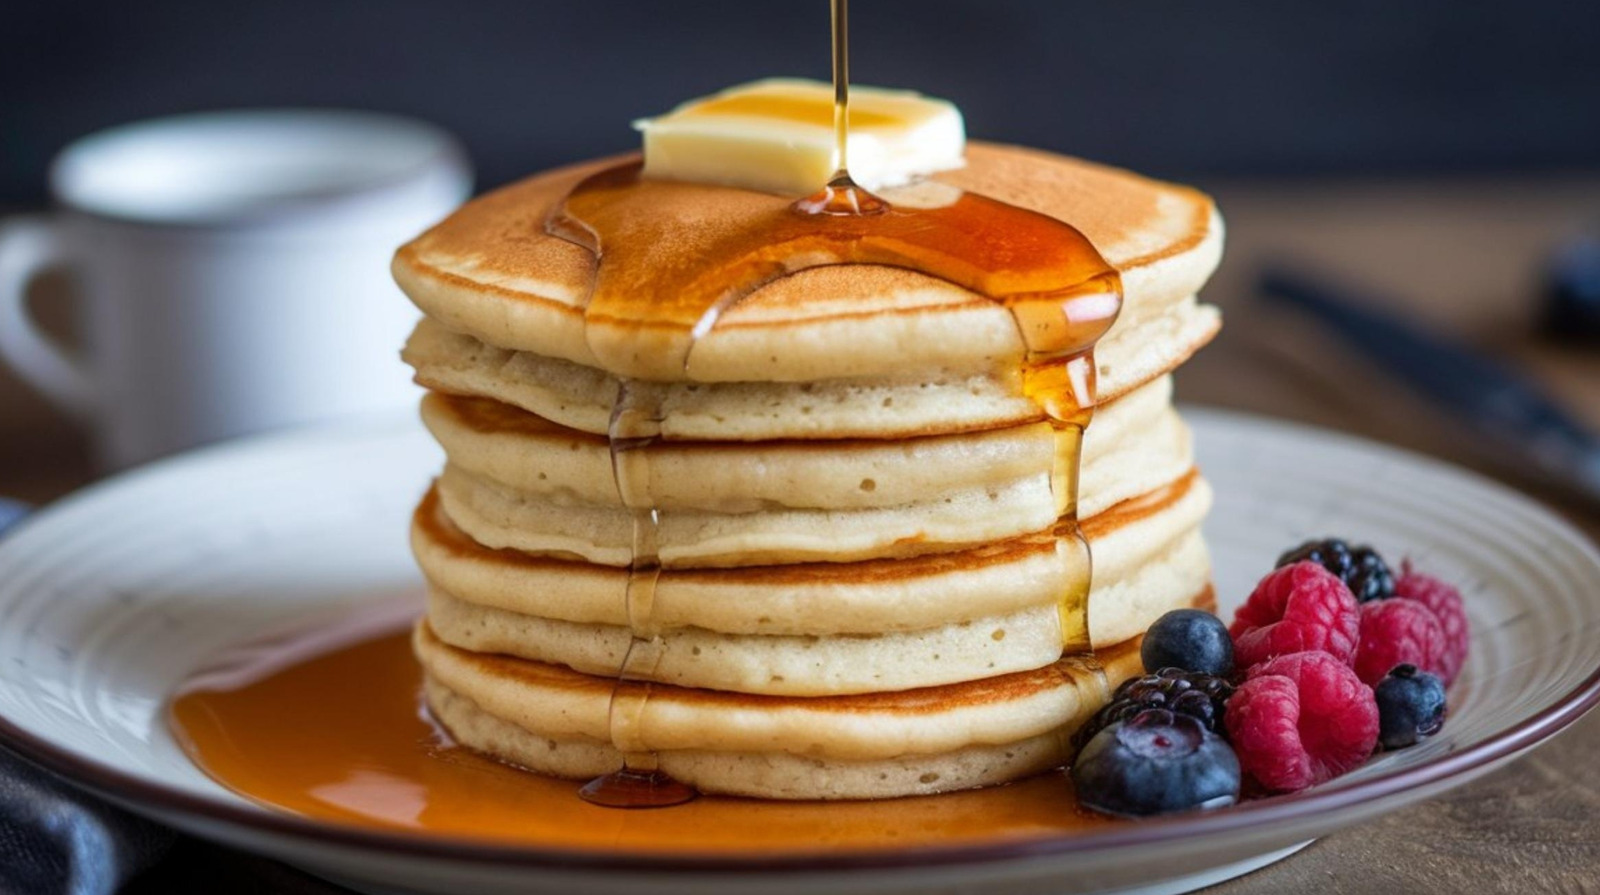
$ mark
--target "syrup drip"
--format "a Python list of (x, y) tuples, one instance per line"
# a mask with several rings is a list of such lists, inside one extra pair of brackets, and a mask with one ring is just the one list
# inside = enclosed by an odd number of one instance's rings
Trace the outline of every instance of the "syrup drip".
[(664, 648), (654, 610), (655, 596), (660, 574), (659, 545), (660, 513), (649, 490), (648, 452), (644, 449), (659, 439), (663, 415), (659, 403), (645, 387), (625, 381), (619, 386), (607, 429), (613, 476), (622, 503), (633, 512), (631, 561), (624, 591), (624, 608), (632, 636), (621, 663), (608, 708), (608, 728), (612, 743), (624, 754), (623, 768), (587, 783), (578, 793), (588, 802), (608, 807), (667, 807), (694, 799), (696, 791), (659, 771), (657, 756), (646, 746), (642, 732), (643, 713), (651, 691), (654, 674)]
[[(890, 201), (856, 186), (848, 172), (847, 0), (832, 0), (834, 116), (838, 169), (822, 191), (797, 201), (745, 194), (739, 202), (717, 204), (714, 189), (642, 178), (638, 161), (605, 169), (580, 182), (546, 220), (546, 232), (589, 250), (596, 264), (584, 310), (589, 347), (604, 366), (639, 370), (639, 378), (623, 380), (614, 401), (608, 432), (617, 494), (633, 514), (633, 553), (623, 600), (633, 639), (622, 661), (610, 707), (610, 736), (625, 758), (623, 769), (590, 782), (581, 793), (596, 805), (651, 807), (685, 802), (694, 792), (662, 775), (641, 726), (663, 644), (652, 607), (661, 564), (658, 549), (660, 513), (650, 492), (649, 446), (660, 439), (666, 416), (657, 380), (694, 379), (694, 350), (730, 308), (772, 281), (811, 267), (847, 264), (885, 265), (919, 271), (985, 296), (1008, 309), (1026, 348), (1020, 390), (1037, 404), (1057, 433), (1051, 483), (1058, 510), (1057, 549), (1092, 560), (1076, 520), (1079, 457), (1083, 430), (1093, 414), (1096, 372), (1092, 348), (1114, 322), (1121, 305), (1121, 278), (1080, 231), (1059, 220), (976, 194), (951, 189), (942, 204)], [(1087, 582), (1070, 588), (1058, 601), (1063, 648), (1099, 673), (1088, 643)]]

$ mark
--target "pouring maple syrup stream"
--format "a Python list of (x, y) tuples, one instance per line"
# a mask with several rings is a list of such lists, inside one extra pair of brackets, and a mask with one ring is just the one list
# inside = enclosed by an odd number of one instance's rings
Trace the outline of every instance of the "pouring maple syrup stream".
[(831, 22), (832, 78), (834, 93), (833, 117), (837, 165), (836, 170), (830, 181), (830, 186), (853, 186), (848, 171), (848, 128), (849, 106), (848, 43), (848, 0), (830, 0)]

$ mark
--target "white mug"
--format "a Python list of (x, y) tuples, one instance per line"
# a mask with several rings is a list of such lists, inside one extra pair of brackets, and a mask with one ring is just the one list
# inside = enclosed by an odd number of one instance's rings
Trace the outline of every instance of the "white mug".
[[(389, 259), (397, 246), (451, 211), (471, 190), (471, 172), (458, 142), (432, 125), (380, 114), (329, 110), (250, 110), (185, 115), (122, 126), (84, 138), (65, 149), (52, 164), (51, 185), (59, 212), (0, 221), (0, 355), (37, 389), (90, 426), (101, 467), (119, 468), (201, 443), (261, 430), (411, 405), (417, 396), (396, 354), (417, 315), (389, 278)], [(83, 348), (76, 355), (50, 340), (30, 319), (25, 302), (28, 283), (51, 268), (65, 268), (75, 280)]]

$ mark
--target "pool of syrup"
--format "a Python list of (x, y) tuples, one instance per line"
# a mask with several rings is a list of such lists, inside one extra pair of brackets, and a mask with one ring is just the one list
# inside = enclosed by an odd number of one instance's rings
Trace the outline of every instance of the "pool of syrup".
[(766, 854), (866, 850), (1000, 842), (1083, 832), (1118, 822), (1078, 810), (1066, 774), (1056, 771), (1001, 787), (942, 795), (869, 802), (777, 802), (706, 796), (664, 811), (616, 811), (586, 803), (576, 795), (583, 782), (559, 780), (519, 770), (455, 745), (429, 721), (420, 700), (420, 672), (408, 644), (414, 603), (357, 613), (343, 621), (242, 645), (221, 656), (171, 702), (169, 719), (178, 741), (198, 766), (220, 783), (262, 805), (331, 823), (544, 848), (687, 854)]

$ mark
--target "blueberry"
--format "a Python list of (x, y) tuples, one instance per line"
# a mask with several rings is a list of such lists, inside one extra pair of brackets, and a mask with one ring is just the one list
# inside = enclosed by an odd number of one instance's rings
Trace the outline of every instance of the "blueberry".
[(1233, 643), (1230, 634), (1221, 620), (1211, 613), (1195, 609), (1180, 609), (1165, 613), (1146, 632), (1141, 649), (1141, 656), (1146, 673), (1155, 673), (1166, 668), (1175, 668), (1227, 678), (1232, 673), (1234, 665)]
[(1379, 713), (1379, 741), (1384, 749), (1398, 749), (1408, 747), (1435, 733), (1442, 727), (1446, 710), (1445, 689), (1440, 679), (1432, 674), (1419, 671), (1414, 665), (1402, 664), (1392, 669), (1377, 685), (1375, 692)]
[(1134, 817), (1227, 806), (1237, 801), (1242, 773), (1236, 755), (1223, 739), (1209, 732), (1197, 719), (1154, 708), (1106, 728), (1088, 742), (1073, 765), (1071, 774), (1081, 805), (1106, 814)]

